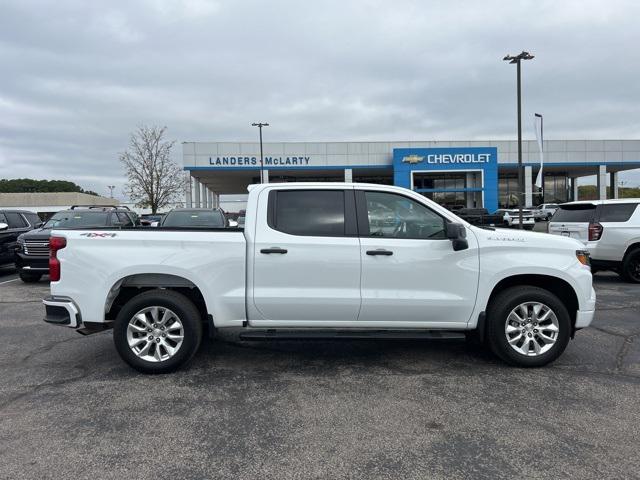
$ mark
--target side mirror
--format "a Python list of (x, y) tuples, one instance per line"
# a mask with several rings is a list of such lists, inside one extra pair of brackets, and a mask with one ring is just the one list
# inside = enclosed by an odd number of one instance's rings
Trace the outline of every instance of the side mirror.
[(8, 224), (4, 223), (0, 223), (0, 231), (3, 231), (8, 229), (9, 228)]
[(447, 238), (451, 240), (454, 252), (455, 251), (463, 250), (468, 248), (468, 242), (466, 239), (466, 229), (464, 225), (459, 223), (446, 223), (446, 232)]

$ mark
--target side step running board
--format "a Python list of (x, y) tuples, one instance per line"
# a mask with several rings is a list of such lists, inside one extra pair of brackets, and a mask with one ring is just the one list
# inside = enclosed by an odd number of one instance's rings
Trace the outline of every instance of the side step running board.
[(365, 331), (351, 330), (293, 330), (267, 329), (265, 330), (251, 330), (240, 333), (239, 337), (243, 340), (261, 341), (266, 340), (310, 340), (343, 339), (351, 340), (358, 339), (417, 339), (438, 340), (465, 339), (465, 333), (460, 331), (432, 330), (413, 331), (409, 330), (363, 330)]

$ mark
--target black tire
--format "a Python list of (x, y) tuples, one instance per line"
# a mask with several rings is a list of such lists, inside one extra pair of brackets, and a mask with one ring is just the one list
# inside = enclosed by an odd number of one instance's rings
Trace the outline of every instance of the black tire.
[[(123, 360), (134, 369), (147, 374), (158, 374), (172, 372), (188, 363), (198, 350), (202, 337), (202, 321), (201, 314), (193, 303), (188, 298), (181, 294), (173, 291), (156, 289), (144, 292), (134, 297), (125, 304), (118, 314), (114, 324), (113, 336), (116, 349)], [(128, 345), (127, 332), (129, 322), (135, 314), (148, 307), (154, 306), (167, 308), (176, 314), (182, 324), (184, 337), (179, 348), (172, 357), (157, 362), (147, 361), (137, 356)]]
[(42, 277), (42, 274), (29, 273), (25, 272), (20, 272), (19, 275), (20, 279), (25, 283), (35, 283), (39, 282)]
[(622, 267), (619, 273), (624, 280), (631, 283), (640, 283), (640, 248), (636, 248), (626, 253), (622, 263)]
[[(487, 310), (486, 340), (493, 353), (510, 365), (521, 367), (541, 367), (555, 360), (563, 353), (570, 339), (571, 327), (571, 321), (567, 309), (557, 296), (542, 288), (531, 286), (515, 286), (507, 289), (497, 295), (492, 301)], [(511, 311), (519, 305), (527, 302), (539, 302), (550, 308), (555, 314), (558, 321), (558, 331), (556, 341), (550, 349), (536, 356), (528, 356), (515, 350), (508, 342), (505, 330), (507, 319)]]

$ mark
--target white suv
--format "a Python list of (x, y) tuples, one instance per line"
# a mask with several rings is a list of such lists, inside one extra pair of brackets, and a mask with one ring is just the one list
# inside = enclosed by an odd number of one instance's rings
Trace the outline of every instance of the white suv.
[(636, 283), (640, 283), (640, 207), (640, 199), (607, 200), (579, 201), (562, 204), (550, 220), (548, 232), (552, 234), (568, 236), (584, 242), (591, 256), (593, 272), (600, 270), (616, 270), (625, 280)]
[(536, 220), (541, 220), (546, 221), (550, 219), (558, 208), (558, 204), (541, 204), (534, 209), (533, 213)]

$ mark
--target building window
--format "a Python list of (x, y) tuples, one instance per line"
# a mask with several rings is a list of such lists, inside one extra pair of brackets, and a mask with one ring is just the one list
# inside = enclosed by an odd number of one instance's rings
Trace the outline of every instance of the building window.
[(512, 208), (518, 206), (518, 180), (517, 176), (509, 175), (499, 177), (499, 208)]
[(557, 175), (551, 174), (548, 175), (544, 174), (544, 201), (540, 203), (563, 203), (568, 201), (568, 183), (566, 174)]
[(470, 192), (465, 190), (470, 189), (478, 189), (482, 187), (480, 172), (453, 172), (451, 173), (413, 172), (413, 188), (426, 197), (448, 208), (459, 207), (481, 207), (481, 192)]

